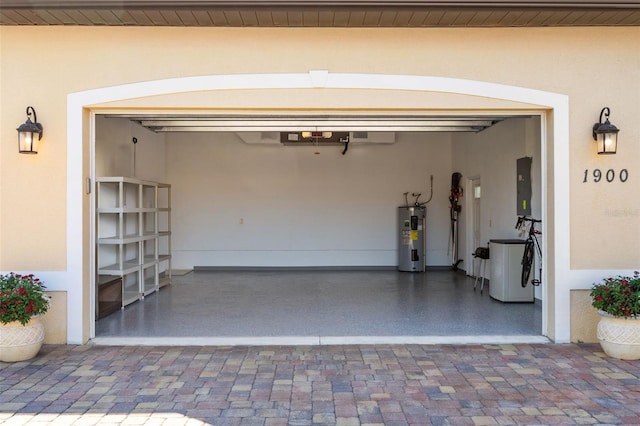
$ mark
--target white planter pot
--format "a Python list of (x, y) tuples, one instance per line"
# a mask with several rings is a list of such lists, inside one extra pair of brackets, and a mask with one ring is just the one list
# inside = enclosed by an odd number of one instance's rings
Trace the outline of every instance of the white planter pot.
[(44, 339), (44, 325), (41, 323), (40, 318), (34, 317), (24, 326), (17, 322), (12, 322), (5, 324), (0, 324), (0, 361), (5, 362), (14, 362), (27, 360), (36, 356), (42, 346)]
[(636, 360), (640, 359), (640, 319), (630, 318), (617, 318), (603, 312), (599, 312), (601, 318), (597, 327), (597, 337), (599, 340), (602, 348), (606, 354), (614, 358), (626, 360)]

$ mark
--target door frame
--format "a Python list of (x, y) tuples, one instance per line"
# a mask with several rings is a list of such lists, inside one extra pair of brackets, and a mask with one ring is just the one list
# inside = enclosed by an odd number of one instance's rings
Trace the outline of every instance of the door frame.
[[(545, 261), (545, 265), (554, 265), (553, 270), (545, 270), (547, 286), (543, 287), (542, 334), (559, 343), (569, 342), (570, 320), (569, 300), (570, 294), (570, 264), (569, 199), (563, 195), (569, 192), (569, 100), (567, 95), (487, 82), (439, 77), (408, 75), (331, 73), (325, 70), (313, 70), (306, 73), (219, 75), (166, 79), (95, 89), (69, 94), (67, 100), (67, 264), (65, 287), (67, 291), (67, 342), (74, 344), (86, 343), (93, 335), (94, 322), (92, 314), (94, 263), (91, 236), (92, 223), (90, 200), (94, 131), (93, 109), (100, 104), (168, 94), (221, 90), (314, 88), (400, 90), (461, 94), (530, 104), (534, 106), (528, 114), (539, 114), (541, 119), (541, 153), (543, 200), (543, 232), (548, 236), (543, 256), (553, 252), (553, 262)], [(547, 182), (547, 176), (553, 176), (553, 182)], [(512, 110), (523, 115), (523, 110)], [(547, 191), (551, 184), (554, 191)], [(547, 197), (553, 193), (553, 199)]]
[(476, 244), (474, 244), (474, 236), (472, 230), (475, 231), (474, 218), (475, 209), (473, 200), (474, 198), (473, 186), (474, 181), (478, 180), (482, 181), (480, 175), (477, 175), (466, 178), (464, 191), (467, 195), (467, 201), (465, 203), (465, 222), (466, 256), (469, 261), (465, 268), (467, 268), (466, 273), (467, 276), (473, 276), (475, 260), (473, 256), (476, 248)]

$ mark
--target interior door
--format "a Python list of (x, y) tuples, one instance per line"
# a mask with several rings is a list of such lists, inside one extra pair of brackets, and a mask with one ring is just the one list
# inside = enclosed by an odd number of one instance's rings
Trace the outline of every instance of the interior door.
[(467, 275), (471, 276), (475, 276), (476, 267), (479, 266), (473, 255), (477, 247), (482, 246), (481, 239), (481, 182), (480, 177), (475, 177), (467, 179), (466, 191), (469, 196), (469, 200), (467, 204), (467, 259), (471, 259), (470, 267), (467, 267)]

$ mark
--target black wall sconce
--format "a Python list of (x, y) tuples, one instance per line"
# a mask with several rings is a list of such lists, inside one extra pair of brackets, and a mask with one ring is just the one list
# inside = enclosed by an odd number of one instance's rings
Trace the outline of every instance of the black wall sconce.
[[(593, 137), (597, 144), (597, 154), (615, 154), (617, 150), (617, 135), (620, 130), (609, 122), (610, 108), (606, 107), (601, 110), (599, 122), (594, 124), (593, 129)], [(603, 115), (606, 120), (603, 124)]]
[[(19, 153), (28, 154), (37, 154), (38, 150), (38, 141), (42, 138), (43, 128), (41, 124), (37, 122), (37, 118), (35, 110), (31, 105), (26, 108), (27, 119), (26, 122), (21, 125), (17, 128), (18, 134)], [(34, 122), (31, 121), (31, 115), (33, 114)]]

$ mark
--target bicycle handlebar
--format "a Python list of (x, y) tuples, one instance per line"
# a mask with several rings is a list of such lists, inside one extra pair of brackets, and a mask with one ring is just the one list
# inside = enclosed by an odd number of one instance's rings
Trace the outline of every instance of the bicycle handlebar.
[(524, 223), (529, 222), (533, 224), (542, 222), (542, 220), (535, 219), (527, 216), (518, 216), (517, 222), (515, 228), (516, 229), (520, 229)]
[(533, 217), (525, 216), (518, 216), (518, 223), (528, 222), (541, 223), (542, 221), (542, 220), (531, 218)]

